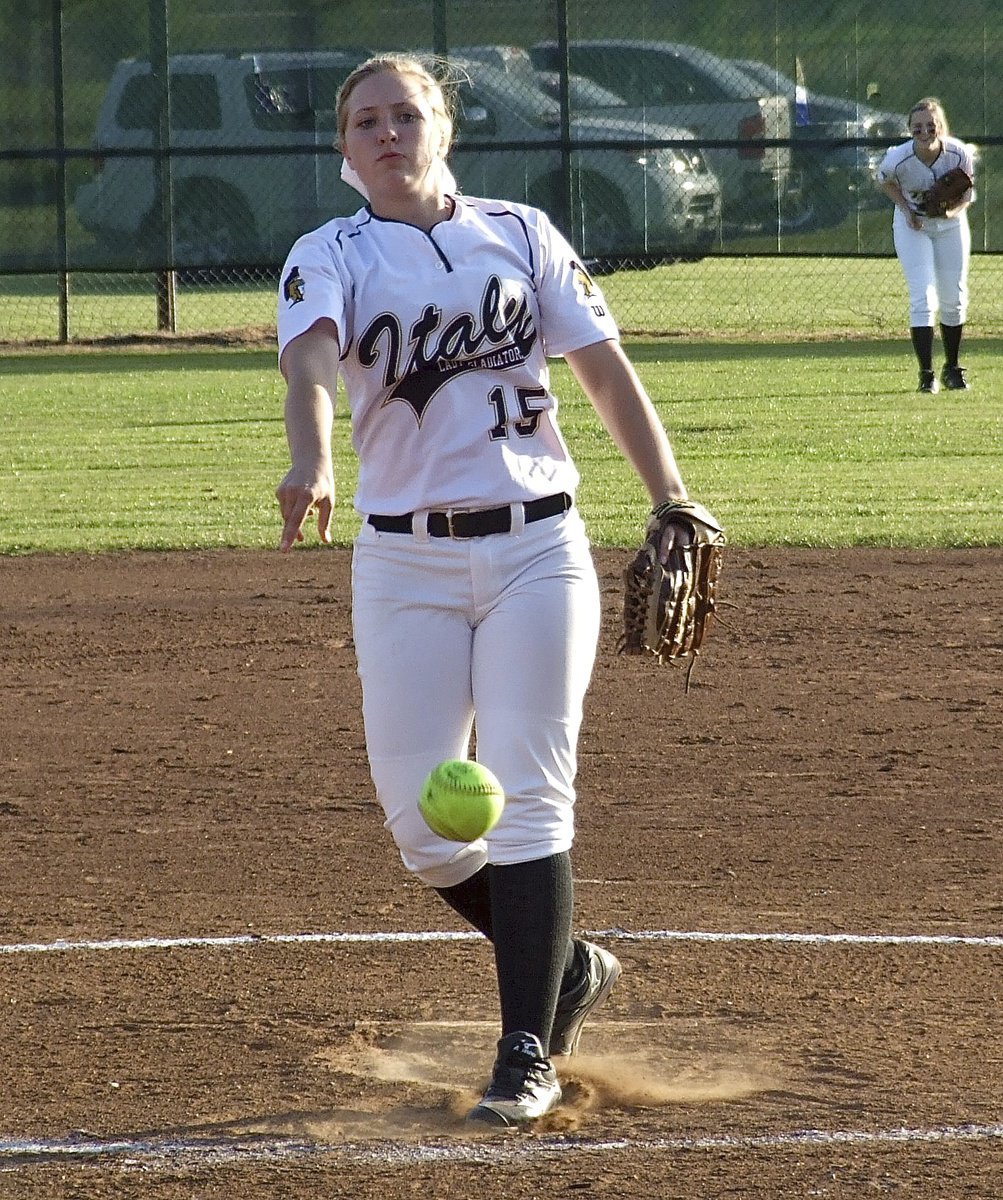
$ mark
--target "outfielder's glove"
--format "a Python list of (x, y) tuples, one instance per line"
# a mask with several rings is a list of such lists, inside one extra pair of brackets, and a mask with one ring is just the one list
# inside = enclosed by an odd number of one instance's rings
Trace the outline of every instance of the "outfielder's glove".
[(962, 168), (954, 167), (935, 180), (934, 184), (925, 194), (923, 208), (925, 215), (931, 217), (942, 217), (951, 209), (959, 204), (974, 182)]
[[(624, 587), (623, 631), (618, 648), (621, 654), (640, 655), (650, 651), (661, 664), (689, 657), (691, 670), (717, 608), (717, 582), (722, 564), (725, 539), (722, 527), (704, 506), (690, 501), (670, 501), (655, 507), (647, 523), (645, 542), (623, 573)], [(665, 565), (660, 560), (660, 549), (667, 524), (690, 530), (690, 544), (673, 546)]]

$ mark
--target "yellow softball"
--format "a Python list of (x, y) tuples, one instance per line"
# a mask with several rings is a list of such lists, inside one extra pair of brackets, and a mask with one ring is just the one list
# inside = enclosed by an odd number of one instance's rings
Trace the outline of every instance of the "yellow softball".
[(495, 775), (480, 763), (468, 760), (446, 760), (434, 768), (424, 782), (419, 800), (419, 807), (426, 822), (435, 833), (448, 840), (469, 843), (485, 835), (499, 821), (505, 802), (504, 790)]

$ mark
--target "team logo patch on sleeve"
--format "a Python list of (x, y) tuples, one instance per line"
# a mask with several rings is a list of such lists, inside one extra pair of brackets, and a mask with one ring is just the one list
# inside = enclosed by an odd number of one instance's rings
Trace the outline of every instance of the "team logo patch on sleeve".
[(606, 316), (605, 299), (584, 266), (578, 260), (572, 260), (570, 265), (574, 273), (574, 282), (584, 299), (588, 304), (595, 316), (602, 318)]
[(574, 271), (576, 284), (580, 288), (587, 299), (592, 298), (595, 294), (597, 289), (591, 277), (582, 264), (576, 261), (571, 264)]
[(283, 296), (290, 307), (305, 300), (305, 283), (299, 271), (298, 266), (292, 266), (283, 284)]

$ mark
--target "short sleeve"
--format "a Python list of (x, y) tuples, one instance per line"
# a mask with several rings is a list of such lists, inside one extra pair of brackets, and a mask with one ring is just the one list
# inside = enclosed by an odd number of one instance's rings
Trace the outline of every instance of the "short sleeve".
[(875, 176), (879, 183), (884, 183), (895, 178), (896, 155), (893, 155), (892, 148), (885, 153), (878, 166)]
[(619, 340), (619, 330), (600, 287), (589, 273), (580, 256), (553, 226), (545, 214), (540, 213), (537, 225), (540, 255), (539, 296), (544, 351), (550, 357), (557, 357), (600, 341)]
[(349, 339), (345, 298), (345, 287), (336, 263), (334, 247), (317, 232), (298, 239), (287, 257), (280, 278), (277, 308), (277, 335), (280, 358), (285, 347), (296, 337), (305, 332), (320, 318), (330, 318), (337, 326), (340, 344), (344, 347)]

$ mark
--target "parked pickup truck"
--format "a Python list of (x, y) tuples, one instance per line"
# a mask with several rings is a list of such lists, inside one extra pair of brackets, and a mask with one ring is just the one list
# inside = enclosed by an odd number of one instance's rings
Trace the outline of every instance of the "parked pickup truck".
[[(573, 39), (568, 43), (569, 71), (591, 79), (619, 96), (631, 118), (689, 128), (722, 186), (724, 226), (772, 228), (779, 217), (780, 198), (788, 194), (792, 158), (789, 145), (792, 123), (789, 101), (754, 80), (733, 63), (699, 47), (673, 42), (610, 39), (598, 40)], [(527, 48), (536, 70), (553, 72), (562, 69), (558, 42), (549, 40)]]
[(806, 88), (799, 105), (797, 82), (771, 65), (757, 60), (737, 59), (735, 65), (770, 90), (785, 96), (794, 114), (792, 164), (801, 203), (791, 206), (790, 221), (803, 228), (822, 228), (840, 224), (852, 211), (885, 206), (888, 200), (875, 183), (875, 173), (887, 147), (876, 139), (906, 140), (905, 115), (879, 109), (845, 97), (818, 93)]

